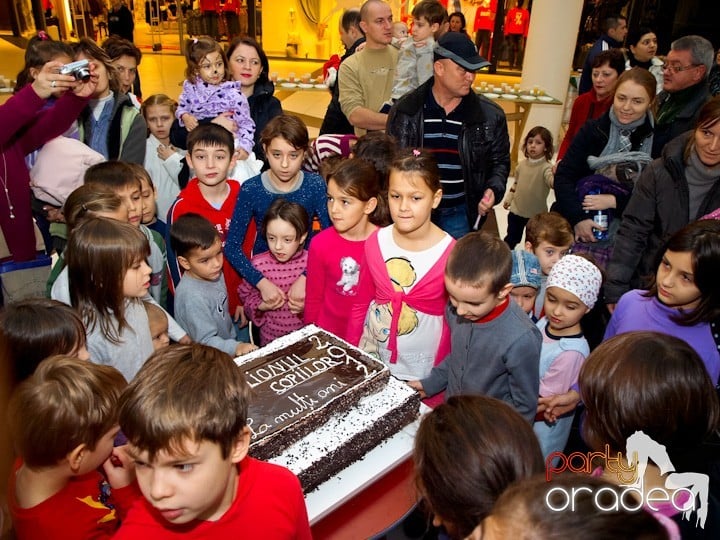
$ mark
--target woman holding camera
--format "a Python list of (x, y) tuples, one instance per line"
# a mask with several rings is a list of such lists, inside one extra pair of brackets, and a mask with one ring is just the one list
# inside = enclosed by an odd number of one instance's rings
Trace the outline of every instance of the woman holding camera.
[(89, 104), (81, 114), (79, 120), (79, 127), (82, 141), (109, 160), (117, 160), (140, 164), (144, 163), (147, 133), (147, 127), (144, 119), (127, 94), (119, 91), (117, 73), (108, 55), (94, 41), (83, 37), (74, 47), (76, 60), (88, 60), (97, 74), (97, 85)]
[[(61, 61), (50, 61), (40, 69), (32, 83), (25, 86), (0, 107), (0, 200), (0, 225), (14, 262), (33, 260), (36, 256), (36, 245), (31, 208), (30, 179), (25, 156), (66, 131), (87, 105), (89, 97), (95, 92), (98, 80), (94, 67), (90, 68), (90, 79), (77, 81), (72, 75), (60, 75)], [(62, 93), (53, 106), (46, 108), (48, 97)]]

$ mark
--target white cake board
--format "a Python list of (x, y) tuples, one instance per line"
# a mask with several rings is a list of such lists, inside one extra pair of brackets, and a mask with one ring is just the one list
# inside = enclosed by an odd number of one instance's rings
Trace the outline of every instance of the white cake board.
[[(313, 525), (371, 484), (411, 456), (415, 437), (420, 422), (420, 417), (393, 436), (383, 441), (359, 460), (339, 472), (305, 496), (306, 505), (310, 524)], [(431, 410), (422, 403), (419, 411), (423, 415)]]

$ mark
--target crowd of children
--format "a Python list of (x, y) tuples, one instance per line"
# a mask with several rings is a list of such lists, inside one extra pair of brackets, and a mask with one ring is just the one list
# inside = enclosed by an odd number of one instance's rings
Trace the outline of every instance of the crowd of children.
[[(204, 36), (186, 43), (187, 72), (179, 104), (164, 94), (147, 97), (141, 108), (148, 130), (143, 164), (109, 160), (90, 166), (63, 206), (67, 241), (47, 283), (50, 299), (32, 299), (7, 305), (0, 313), (0, 346), (11, 391), (9, 433), (0, 452), (12, 441), (17, 458), (11, 470), (8, 504), (17, 538), (217, 538), (234, 536), (305, 539), (311, 535), (300, 483), (287, 469), (250, 458), (247, 419), (251, 389), (232, 360), (312, 322), (346, 340), (388, 365), (392, 374), (414, 388), (432, 409), (420, 423), (414, 450), (418, 490), (433, 518), (452, 538), (505, 538), (531, 528), (552, 536), (623, 537), (675, 538), (697, 532), (673, 505), (599, 514), (586, 497), (579, 500), (579, 516), (549, 519), (537, 506), (548, 490), (534, 477), (562, 459), (578, 409), (586, 411), (581, 433), (589, 451), (623, 452), (639, 431), (663, 448), (644, 458), (639, 490), (643, 495), (660, 486), (679, 491), (718, 464), (700, 450), (719, 425), (720, 340), (716, 330), (720, 301), (714, 281), (720, 269), (720, 221), (695, 221), (673, 235), (664, 245), (650, 289), (628, 291), (601, 324), (603, 273), (590, 256), (573, 254), (574, 230), (562, 216), (546, 209), (552, 183), (553, 136), (541, 125), (529, 130), (523, 144), (524, 157), (503, 205), (509, 212), (506, 240), (479, 230), (456, 240), (431, 219), (442, 199), (441, 173), (430, 152), (415, 148), (397, 149), (392, 138), (377, 132), (344, 141), (342, 155), (309, 154), (308, 129), (299, 117), (283, 113), (269, 120), (258, 137), (268, 168), (254, 158), (255, 127), (240, 83), (226, 80), (227, 58), (217, 42)], [(436, 2), (417, 3), (411, 37), (396, 24), (401, 52), (393, 98), (421, 84), (433, 71), (426, 65), (445, 12)], [(558, 478), (557, 487), (612, 491), (619, 483), (607, 461), (590, 470), (595, 478)], [(692, 516), (715, 531), (720, 513), (705, 497)], [(123, 155), (94, 136), (104, 153)], [(663, 476), (676, 470), (680, 471), (668, 485)]]

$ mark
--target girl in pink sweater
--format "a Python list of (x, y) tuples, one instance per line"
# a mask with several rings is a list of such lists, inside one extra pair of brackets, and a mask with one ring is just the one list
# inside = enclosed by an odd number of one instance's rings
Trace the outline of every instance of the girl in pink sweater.
[(328, 199), (328, 212), (334, 227), (325, 229), (313, 238), (309, 250), (304, 319), (305, 323), (313, 323), (347, 340), (348, 315), (356, 298), (360, 276), (365, 270), (365, 242), (383, 220), (383, 216), (387, 214), (385, 201), (380, 197), (380, 182), (378, 174), (373, 165), (362, 159), (354, 158), (343, 161), (329, 176), (327, 189)]
[[(251, 260), (252, 266), (261, 272), (280, 288), (286, 298), (292, 284), (306, 272), (308, 255), (303, 246), (308, 235), (309, 216), (304, 207), (299, 204), (279, 198), (272, 203), (263, 219), (261, 233), (266, 239), (269, 251), (253, 256)], [(237, 288), (247, 318), (260, 328), (260, 346), (264, 345), (303, 326), (302, 314), (294, 313), (286, 301), (281, 298), (279, 302), (271, 303), (264, 301), (260, 292), (246, 280)]]

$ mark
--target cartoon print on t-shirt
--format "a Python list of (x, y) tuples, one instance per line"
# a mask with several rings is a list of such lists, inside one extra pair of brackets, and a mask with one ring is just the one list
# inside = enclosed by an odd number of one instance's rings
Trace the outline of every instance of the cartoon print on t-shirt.
[[(370, 306), (365, 322), (365, 327), (360, 344), (360, 348), (372, 355), (379, 357), (380, 343), (386, 343), (389, 336), (393, 311), (391, 303), (378, 304), (373, 301)], [(387, 270), (394, 289), (399, 292), (403, 292), (414, 284), (417, 278), (415, 271), (410, 261), (403, 257), (393, 257), (386, 261)], [(418, 327), (418, 320), (417, 311), (409, 307), (406, 303), (402, 301), (397, 332), (399, 336), (410, 334)]]

